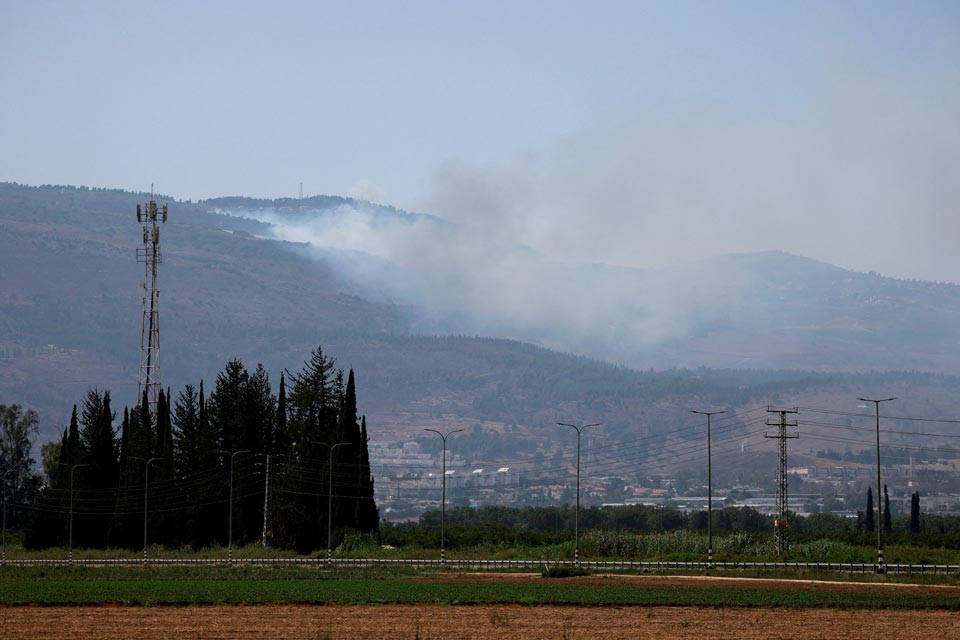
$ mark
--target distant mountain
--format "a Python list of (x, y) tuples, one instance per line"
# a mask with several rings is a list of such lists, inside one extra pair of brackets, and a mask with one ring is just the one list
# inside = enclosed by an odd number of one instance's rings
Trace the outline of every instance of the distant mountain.
[(827, 371), (892, 370), (960, 371), (960, 285), (891, 279), (874, 273), (859, 273), (781, 252), (721, 256), (663, 274), (668, 281), (698, 283), (697, 299), (704, 301), (687, 335), (656, 347), (657, 358), (675, 365), (813, 369)]
[(339, 198), (323, 197), (302, 202), (223, 199), (207, 202), (264, 237), (303, 240), (301, 252), (339, 276), (341, 285), (362, 298), (395, 301), (410, 307), (411, 330), (434, 334), (457, 333), (509, 337), (551, 348), (642, 368), (698, 367), (799, 369), (823, 371), (909, 370), (960, 372), (960, 285), (890, 279), (874, 273), (859, 273), (779, 251), (721, 256), (671, 269), (655, 270), (551, 262), (526, 247), (492, 243), (474, 228), (460, 228), (434, 218)]
[[(416, 272), (356, 247), (275, 241), (276, 219), (342, 221), (346, 215), (384, 225), (403, 224), (418, 235), (438, 226), (451, 240), (460, 231), (438, 219), (342, 198), (320, 197), (303, 200), (258, 201), (233, 198), (194, 203), (170, 200), (170, 219), (161, 229), (160, 313), (163, 380), (177, 393), (184, 383), (206, 379), (208, 386), (229, 358), (240, 357), (250, 366), (262, 361), (275, 383), (282, 368), (296, 369), (318, 343), (342, 365), (357, 368), (360, 409), (370, 416), (375, 438), (400, 439), (436, 424), (511, 430), (522, 444), (508, 445), (525, 455), (546, 445), (554, 421), (584, 417), (603, 421), (610, 428), (596, 437), (614, 441), (658, 433), (688, 422), (686, 408), (703, 405), (742, 408), (778, 402), (848, 405), (851, 398), (876, 389), (907, 397), (899, 411), (933, 415), (960, 415), (957, 377), (942, 374), (960, 371), (960, 287), (863, 275), (784, 253), (727, 256), (673, 270), (651, 271), (596, 265), (549, 265), (523, 246), (494, 249), (553, 283), (562, 297), (609, 293), (616, 301), (582, 313), (596, 317), (586, 324), (550, 324), (551, 313), (523, 315), (540, 307), (541, 281), (531, 281), (509, 313), (476, 317), (472, 308), (426, 307), (421, 282), (403, 283)], [(141, 233), (133, 211), (147, 194), (85, 188), (0, 184), (0, 403), (16, 402), (40, 410), (47, 439), (90, 385), (112, 388), (115, 406), (135, 403), (143, 272), (134, 257)], [(887, 373), (883, 370), (913, 370), (930, 373)]]

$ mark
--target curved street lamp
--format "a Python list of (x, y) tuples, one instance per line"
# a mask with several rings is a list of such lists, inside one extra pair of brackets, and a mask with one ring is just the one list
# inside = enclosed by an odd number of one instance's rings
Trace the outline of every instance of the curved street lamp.
[(593, 423), (580, 426), (568, 423), (557, 422), (557, 425), (570, 427), (577, 431), (577, 452), (576, 481), (577, 485), (576, 492), (575, 529), (575, 556), (574, 561), (576, 566), (580, 565), (579, 552), (579, 523), (580, 501), (580, 465), (581, 439), (582, 431), (588, 427), (599, 426), (602, 423)]
[(144, 522), (143, 563), (147, 564), (147, 544), (148, 540), (147, 536), (148, 526), (148, 498), (149, 476), (149, 467), (152, 462), (165, 459), (162, 457), (154, 457), (147, 459), (135, 456), (129, 456), (129, 458), (139, 460), (145, 462), (145, 474), (144, 497)]
[(69, 475), (70, 477), (70, 496), (69, 519), (69, 525), (68, 544), (69, 548), (68, 555), (70, 564), (73, 564), (73, 525), (74, 481), (74, 472), (77, 468), (91, 466), (87, 463), (81, 464), (68, 465), (64, 463), (58, 463), (59, 465), (67, 467), (70, 469)]
[(446, 441), (449, 436), (455, 433), (464, 431), (464, 428), (452, 430), (445, 434), (435, 429), (426, 428), (423, 430), (435, 433), (441, 437), (443, 443), (442, 464), (442, 473), (441, 477), (442, 487), (441, 514), (441, 553), (440, 560), (442, 565), (445, 564), (445, 493), (446, 463)]
[(233, 511), (233, 468), (235, 456), (244, 453), (249, 453), (249, 450), (242, 450), (231, 452), (219, 449), (213, 450), (213, 452), (231, 456), (230, 457), (229, 507), (228, 514), (228, 562), (232, 562), (232, 531), (233, 519), (232, 515)]
[(880, 399), (857, 398), (863, 402), (872, 402), (875, 404), (876, 416), (876, 448), (877, 470), (877, 496), (878, 510), (876, 515), (877, 537), (877, 572), (882, 574), (884, 563), (883, 554), (882, 531), (883, 507), (883, 501), (881, 490), (880, 446), (879, 411), (879, 407), (880, 403), (896, 400), (895, 396), (890, 398)]
[(342, 442), (331, 445), (329, 443), (316, 441), (308, 440), (309, 443), (322, 446), (327, 447), (329, 456), (328, 461), (328, 510), (327, 545), (327, 562), (332, 564), (332, 497), (333, 475), (333, 454), (335, 449), (341, 446), (348, 446), (352, 443), (346, 442)]
[(707, 416), (707, 433), (708, 455), (708, 508), (707, 512), (708, 524), (708, 562), (712, 569), (713, 563), (712, 528), (712, 468), (711, 445), (711, 416), (718, 415), (726, 413), (726, 411), (719, 411), (709, 412), (705, 411), (691, 410), (691, 413)]

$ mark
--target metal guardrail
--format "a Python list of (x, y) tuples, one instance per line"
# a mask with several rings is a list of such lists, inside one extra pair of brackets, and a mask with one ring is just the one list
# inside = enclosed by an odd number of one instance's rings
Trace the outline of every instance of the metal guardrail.
[[(0, 566), (183, 566), (216, 565), (259, 566), (296, 566), (346, 568), (386, 567), (441, 568), (452, 570), (516, 570), (533, 572), (555, 567), (573, 567), (577, 564), (572, 561), (526, 560), (521, 559), (493, 560), (447, 559), (444, 563), (437, 559), (332, 558), (235, 558), (231, 561), (225, 558), (196, 558), (192, 559), (166, 558), (147, 559), (139, 558), (117, 558), (109, 559), (5, 559)], [(597, 571), (704, 571), (711, 569), (737, 571), (752, 569), (814, 570), (854, 573), (933, 574), (960, 573), (960, 564), (899, 564), (804, 562), (721, 562), (625, 561), (580, 561), (581, 568)]]

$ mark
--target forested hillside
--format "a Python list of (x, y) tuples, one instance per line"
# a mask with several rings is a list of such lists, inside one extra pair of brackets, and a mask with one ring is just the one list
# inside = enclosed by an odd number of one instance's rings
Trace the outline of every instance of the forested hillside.
[[(903, 397), (900, 415), (952, 416), (960, 414), (957, 378), (946, 374), (881, 372), (857, 374), (803, 372), (813, 352), (837, 352), (836, 369), (850, 356), (848, 371), (864, 370), (862, 354), (872, 353), (890, 369), (951, 371), (958, 352), (946, 333), (960, 298), (954, 286), (904, 282), (848, 272), (784, 254), (730, 257), (737, 270), (751, 273), (751, 292), (728, 300), (737, 311), (722, 322), (710, 315), (683, 341), (665, 341), (647, 366), (625, 367), (501, 338), (416, 335), (412, 329), (425, 311), (400, 300), (373, 302), (358, 295), (357, 285), (333, 269), (334, 261), (315, 260), (302, 247), (263, 238), (264, 223), (214, 213), (215, 209), (271, 207), (293, 216), (313, 215), (290, 202), (225, 199), (198, 204), (170, 199), (170, 220), (161, 227), (160, 313), (162, 382), (176, 393), (186, 384), (211, 383), (226, 362), (238, 357), (252, 367), (261, 362), (273, 381), (319, 344), (338, 358), (338, 366), (356, 369), (374, 439), (394, 442), (426, 426), (483, 424), (497, 434), (509, 426), (518, 443), (502, 446), (532, 450), (545, 445), (543, 427), (561, 419), (603, 420), (609, 427), (600, 437), (614, 441), (687, 424), (687, 408), (704, 405), (743, 408), (775, 403), (849, 407), (855, 396), (878, 390)], [(115, 405), (136, 405), (143, 267), (134, 260), (141, 233), (133, 211), (146, 194), (70, 187), (29, 187), (3, 183), (0, 198), (0, 399), (39, 411), (42, 441), (57, 437), (69, 421), (70, 410), (92, 386), (111, 391)], [(651, 369), (671, 350), (679, 361), (692, 362), (720, 342), (731, 351), (773, 335), (808, 348), (787, 359), (796, 370), (726, 369)], [(311, 207), (360, 205), (350, 199), (319, 197), (303, 201)], [(383, 219), (407, 219), (412, 215), (389, 207), (362, 204)], [(835, 309), (842, 328), (833, 337), (814, 316), (827, 317)], [(862, 342), (849, 341), (850, 327), (870, 321)], [(884, 334), (877, 327), (881, 320), (900, 333)], [(832, 296), (851, 300), (847, 307), (831, 302)], [(871, 317), (858, 311), (865, 306), (877, 309)], [(797, 317), (797, 326), (785, 325), (784, 317)], [(876, 340), (876, 335), (900, 336), (895, 340)], [(786, 315), (770, 315), (776, 306)]]

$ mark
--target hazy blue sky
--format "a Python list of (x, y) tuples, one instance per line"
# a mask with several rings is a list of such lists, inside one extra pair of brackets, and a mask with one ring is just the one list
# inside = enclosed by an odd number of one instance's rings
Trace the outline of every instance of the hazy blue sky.
[(148, 188), (153, 181), (161, 192), (192, 199), (231, 194), (270, 197), (295, 195), (301, 180), (306, 193), (353, 194), (469, 222), (571, 259), (658, 267), (709, 253), (781, 248), (850, 267), (905, 276), (960, 281), (960, 210), (960, 2), (919, 2), (308, 2), (2, 2), (0, 10), (0, 181)]

